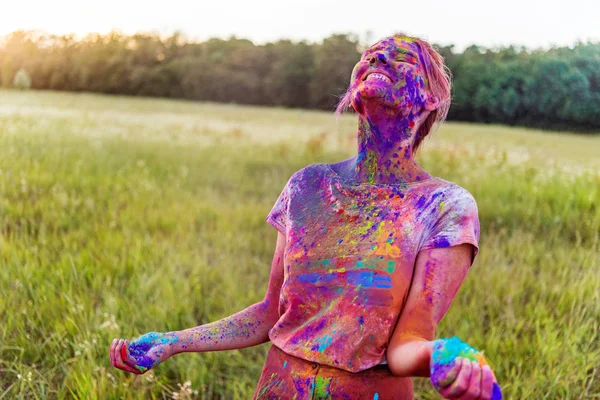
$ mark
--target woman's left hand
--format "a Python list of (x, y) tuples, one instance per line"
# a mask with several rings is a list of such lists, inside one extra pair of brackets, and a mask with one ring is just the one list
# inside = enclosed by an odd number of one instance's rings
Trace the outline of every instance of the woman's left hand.
[(441, 395), (447, 399), (472, 400), (490, 400), (494, 398), (494, 382), (497, 385), (495, 377), (491, 369), (488, 365), (481, 367), (478, 362), (463, 358), (457, 357), (454, 361), (454, 365), (441, 376), (431, 382)]
[[(117, 339), (115, 338), (112, 343), (110, 349), (110, 356), (111, 364), (115, 367), (124, 371), (136, 374), (142, 374), (143, 372), (135, 368), (135, 360), (129, 356), (127, 351), (128, 341), (124, 339)], [(125, 358), (122, 357), (125, 353)]]
[(166, 360), (176, 353), (175, 345), (178, 339), (177, 335), (171, 332), (164, 333), (150, 332), (139, 337), (130, 343), (126, 340), (122, 339), (115, 339), (111, 347), (111, 361), (114, 366), (125, 371), (140, 374), (145, 372)]

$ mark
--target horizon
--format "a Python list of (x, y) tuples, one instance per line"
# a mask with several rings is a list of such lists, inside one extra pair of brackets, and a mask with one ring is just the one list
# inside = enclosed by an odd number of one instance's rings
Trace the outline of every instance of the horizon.
[[(200, 43), (215, 39), (227, 41), (231, 39), (246, 40), (250, 41), (253, 45), (260, 46), (281, 41), (289, 41), (293, 43), (298, 43), (317, 44), (330, 37), (336, 35), (346, 35), (351, 38), (356, 38), (360, 44), (364, 44), (368, 42), (368, 37), (372, 35), (368, 32), (361, 34), (354, 32), (331, 32), (329, 35), (316, 40), (301, 38), (281, 37), (266, 41), (257, 41), (250, 38), (235, 34), (227, 36), (211, 36), (199, 38), (191, 36), (182, 31), (161, 32), (157, 30), (144, 30), (129, 32), (119, 29), (114, 29), (104, 32), (94, 32), (92, 31), (80, 34), (73, 32), (65, 32), (57, 33), (39, 29), (20, 29), (5, 33), (0, 33), (0, 41), (17, 32), (22, 32), (35, 34), (42, 36), (72, 37), (77, 41), (85, 40), (86, 38), (96, 36), (107, 36), (113, 33), (124, 36), (146, 35), (159, 37), (162, 41), (177, 34), (187, 43)], [(438, 42), (424, 39), (435, 45), (444, 46), (453, 46), (454, 52), (461, 53), (469, 47), (476, 46), (486, 50), (497, 50), (512, 47), (519, 50), (522, 49), (531, 52), (538, 50), (548, 50), (554, 48), (572, 48), (580, 44), (600, 44), (600, 37), (596, 38), (581, 39), (577, 38), (570, 43), (550, 44), (543, 46), (532, 47), (517, 43), (498, 44), (491, 46), (479, 43), (473, 42), (461, 45), (450, 42)], [(372, 44), (385, 37), (373, 37)], [(414, 35), (423, 38), (425, 38), (421, 35)]]

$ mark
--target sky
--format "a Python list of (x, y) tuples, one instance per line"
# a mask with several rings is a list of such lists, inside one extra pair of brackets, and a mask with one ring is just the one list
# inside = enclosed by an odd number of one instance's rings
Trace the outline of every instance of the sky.
[(202, 40), (212, 37), (228, 38), (233, 35), (249, 39), (258, 44), (283, 38), (316, 42), (334, 33), (356, 33), (363, 41), (371, 43), (398, 31), (419, 35), (432, 42), (444, 45), (455, 44), (459, 50), (473, 44), (492, 47), (514, 44), (534, 48), (556, 45), (572, 45), (578, 40), (600, 40), (600, 0), (444, 0), (379, 2), (371, 0), (301, 0), (171, 0), (164, 2), (148, 0), (105, 0), (101, 1), (77, 0), (7, 0), (0, 14), (0, 36), (16, 30), (39, 30), (56, 34), (74, 33), (79, 37), (91, 32), (105, 33), (115, 30), (128, 34), (139, 32), (150, 32), (167, 35), (179, 30), (191, 39)]

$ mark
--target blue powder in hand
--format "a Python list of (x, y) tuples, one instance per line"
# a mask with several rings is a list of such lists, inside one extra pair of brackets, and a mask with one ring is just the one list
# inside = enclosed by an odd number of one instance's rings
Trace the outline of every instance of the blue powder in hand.
[(155, 345), (163, 345), (175, 343), (178, 340), (174, 337), (167, 337), (163, 334), (154, 332), (150, 332), (142, 336), (129, 344), (128, 348), (130, 356), (136, 360), (136, 369), (137, 369), (143, 372), (151, 368), (160, 363), (160, 359), (146, 355)]
[[(485, 358), (482, 353), (463, 342), (457, 337), (453, 337), (448, 339), (440, 339), (435, 341), (434, 348), (431, 359), (431, 380), (435, 387), (452, 367), (456, 358), (459, 357), (471, 360), (476, 361), (482, 366), (487, 365)], [(492, 400), (502, 400), (502, 394), (500, 386), (495, 381), (493, 388)]]

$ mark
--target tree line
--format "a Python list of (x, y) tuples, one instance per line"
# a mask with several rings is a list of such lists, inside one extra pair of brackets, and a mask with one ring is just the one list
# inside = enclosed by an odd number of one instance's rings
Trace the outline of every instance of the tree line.
[[(19, 31), (0, 38), (0, 83), (2, 87), (14, 87), (189, 99), (194, 100), (332, 110), (348, 84), (351, 71), (366, 46), (356, 36), (343, 34), (332, 35), (319, 43), (295, 42), (285, 40), (259, 45), (240, 38), (212, 39), (202, 42), (189, 41), (178, 33), (166, 38), (149, 34), (123, 35), (115, 32), (105, 35), (93, 34), (79, 40), (71, 35), (60, 36)], [(600, 43), (578, 43), (573, 46), (539, 50), (511, 47), (492, 49), (473, 46), (456, 53), (454, 46), (436, 46), (454, 75), (453, 100), (449, 120), (497, 123), (579, 131), (600, 130)]]

